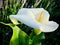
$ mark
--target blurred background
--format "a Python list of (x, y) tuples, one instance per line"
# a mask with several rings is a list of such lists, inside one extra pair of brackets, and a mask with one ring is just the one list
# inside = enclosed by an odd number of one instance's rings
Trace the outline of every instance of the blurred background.
[[(50, 20), (56, 21), (59, 25), (60, 23), (60, 19), (59, 21), (60, 17), (60, 0), (0, 0), (0, 22), (3, 22), (7, 24), (8, 23), (12, 23), (9, 18), (9, 15), (14, 14), (16, 14), (20, 8), (43, 8), (47, 10), (48, 12), (49, 10), (50, 16)], [(0, 45), (9, 45), (10, 42), (9, 42), (13, 33), (12, 29), (8, 26), (4, 25), (0, 23)], [(46, 38), (42, 41), (42, 45), (60, 45), (60, 28), (59, 30), (60, 26), (56, 31), (49, 33), (45, 33)], [(20, 27), (20, 25), (16, 25), (18, 26), (29, 35), (31, 31), (32, 28), (29, 27), (23, 24), (22, 23)]]

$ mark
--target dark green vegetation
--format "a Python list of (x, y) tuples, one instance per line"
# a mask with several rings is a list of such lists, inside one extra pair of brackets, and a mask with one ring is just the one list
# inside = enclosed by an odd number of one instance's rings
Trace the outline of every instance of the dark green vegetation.
[[(36, 2), (35, 0), (27, 0), (26, 3), (24, 3), (24, 5), (22, 5), (24, 1), (21, 0), (20, 1), (17, 1), (17, 0), (3, 0), (3, 4), (2, 5), (4, 5), (0, 8), (0, 22), (4, 22), (4, 23), (11, 23), (11, 21), (10, 21), (9, 16), (10, 14), (16, 14), (18, 11), (19, 8), (23, 8), (24, 7), (24, 8), (42, 8), (43, 7), (44, 9), (48, 10), (51, 16), (50, 16), (50, 20), (53, 20), (56, 21), (57, 23), (60, 24), (60, 20), (59, 20), (60, 19), (60, 0), (43, 0), (41, 2), (37, 1), (37, 3)], [(11, 38), (13, 31), (11, 27), (5, 25), (0, 23), (0, 45), (9, 45), (10, 42), (9, 42)], [(46, 38), (42, 42), (43, 45), (60, 45), (60, 37), (59, 36), (60, 36), (60, 29), (59, 29), (60, 27), (55, 31), (50, 33), (45, 33)], [(23, 24), (21, 24), (21, 26), (20, 25), (16, 25), (21, 28), (23, 31), (25, 31), (29, 36), (30, 33), (32, 28), (29, 27)], [(29, 30), (29, 31), (26, 31), (26, 30)], [(37, 4), (37, 5), (36, 4)]]

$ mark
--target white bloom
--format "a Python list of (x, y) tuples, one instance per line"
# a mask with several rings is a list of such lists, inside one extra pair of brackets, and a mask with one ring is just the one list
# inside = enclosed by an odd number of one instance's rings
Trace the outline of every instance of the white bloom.
[[(49, 19), (50, 15), (49, 15), (48, 11), (47, 11), (42, 8), (21, 8), (23, 9), (19, 9), (18, 13), (15, 15), (11, 15), (9, 16), (11, 20), (14, 24), (16, 24), (15, 21), (17, 22), (16, 19), (17, 20), (35, 29), (41, 30), (43, 32), (50, 32), (55, 31), (58, 27), (59, 26), (56, 22), (52, 21), (49, 21)], [(16, 20), (14, 20), (14, 19), (15, 19)]]

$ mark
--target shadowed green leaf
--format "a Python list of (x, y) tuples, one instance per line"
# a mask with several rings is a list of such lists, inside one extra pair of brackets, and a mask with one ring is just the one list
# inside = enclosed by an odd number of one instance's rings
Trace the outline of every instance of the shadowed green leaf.
[(18, 27), (14, 25), (10, 24), (9, 26), (13, 29), (13, 33), (12, 37), (10, 41), (10, 45), (29, 45), (29, 36), (23, 31)]
[(41, 34), (37, 35), (32, 31), (32, 32), (30, 36), (31, 40), (32, 38), (32, 44), (30, 45), (41, 45), (41, 41), (46, 38), (45, 37), (45, 36), (43, 32)]

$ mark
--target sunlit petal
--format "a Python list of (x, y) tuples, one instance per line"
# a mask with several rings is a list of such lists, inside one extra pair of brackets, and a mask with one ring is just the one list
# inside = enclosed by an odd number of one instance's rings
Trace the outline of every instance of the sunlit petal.
[(40, 30), (42, 30), (44, 32), (50, 32), (55, 31), (58, 27), (59, 26), (56, 22), (52, 21), (51, 21), (49, 22), (47, 23), (49, 24), (40, 24)]
[(50, 15), (49, 15), (48, 11), (44, 10), (43, 13), (43, 15), (41, 19), (41, 23), (42, 23), (46, 24), (49, 20)]
[(33, 28), (39, 29), (39, 24), (32, 16), (26, 15), (10, 15), (11, 22), (13, 20), (14, 21), (12, 18), (12, 17), (17, 20), (27, 25), (28, 26), (32, 27)]
[[(18, 25), (17, 20), (25, 24), (26, 25), (31, 27), (35, 29), (35, 32), (37, 35), (41, 33), (42, 32), (50, 32), (55, 31), (58, 27), (59, 26), (56, 22), (52, 21), (49, 21), (49, 19), (50, 15), (49, 15), (48, 11), (44, 10), (46, 9), (40, 8), (22, 8), (24, 9), (19, 9), (18, 13), (15, 15), (11, 15), (9, 16), (12, 22), (16, 24), (17, 23)], [(40, 30), (40, 31), (39, 32), (39, 30)]]
[(9, 15), (10, 19), (13, 23), (14, 24), (16, 25), (19, 24), (16, 18), (13, 18), (14, 15), (10, 15), (10, 17)]
[[(46, 9), (40, 8), (22, 8), (24, 9), (20, 9), (17, 14), (19, 15), (20, 14), (28, 14), (26, 13), (36, 16), (35, 17), (37, 21), (37, 19), (40, 20), (40, 23), (47, 23), (47, 21), (48, 21), (50, 16), (48, 12), (49, 11), (44, 10)], [(31, 13), (29, 13), (29, 12), (30, 12)], [(43, 13), (42, 14), (42, 12), (43, 12)]]

